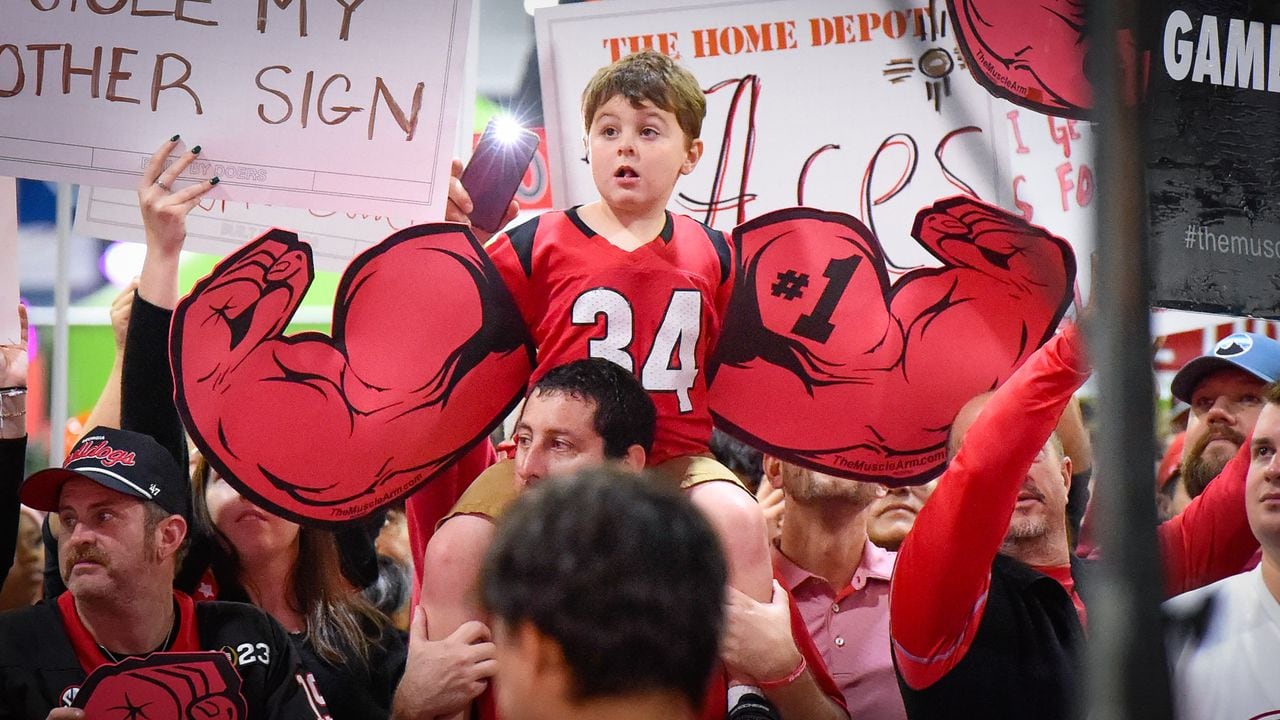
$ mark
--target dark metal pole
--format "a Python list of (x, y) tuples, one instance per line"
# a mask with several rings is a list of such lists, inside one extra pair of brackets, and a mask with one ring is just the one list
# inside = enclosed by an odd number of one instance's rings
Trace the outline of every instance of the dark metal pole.
[(1163, 579), (1155, 533), (1155, 509), (1152, 495), (1153, 451), (1153, 399), (1148, 298), (1149, 266), (1146, 243), (1143, 134), (1137, 108), (1125, 101), (1121, 60), (1116, 41), (1120, 28), (1138, 28), (1136, 0), (1091, 0), (1089, 7), (1090, 77), (1093, 84), (1099, 135), (1095, 165), (1099, 182), (1096, 248), (1098, 273), (1093, 282), (1096, 312), (1090, 332), (1092, 355), (1099, 381), (1098, 485), (1095, 506), (1104, 561), (1093, 579), (1089, 612), (1088, 692), (1090, 720), (1168, 719), (1172, 713), (1160, 615)]

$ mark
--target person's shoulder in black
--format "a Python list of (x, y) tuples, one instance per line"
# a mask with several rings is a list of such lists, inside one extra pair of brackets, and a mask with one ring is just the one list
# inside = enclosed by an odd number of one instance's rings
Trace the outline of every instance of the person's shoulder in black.
[(0, 439), (0, 568), (4, 568), (0, 575), (0, 585), (3, 585), (12, 564), (17, 543), (19, 516), (18, 488), (23, 480), (26, 444), (26, 435), (18, 438), (8, 439)]
[(388, 624), (379, 629), (370, 627), (366, 622), (366, 632), (380, 633), (376, 643), (369, 644), (367, 662), (354, 657), (344, 664), (335, 664), (320, 656), (306, 633), (292, 633), (289, 637), (301, 658), (303, 667), (313, 674), (334, 720), (388, 718), (395, 690), (404, 672), (408, 649), (406, 633)]
[(314, 678), (301, 664), (297, 653), (280, 624), (257, 607), (242, 603), (211, 601), (196, 603), (195, 610), (201, 648), (208, 650), (221, 650), (229, 655), (243, 681), (242, 692), (248, 706), (250, 718), (313, 719), (329, 716), (324, 701)]
[(52, 601), (43, 601), (31, 607), (0, 613), (0, 718), (43, 718), (52, 708), (62, 705), (61, 696), (69, 688), (79, 687), (85, 675), (67, 637), (56, 607)]

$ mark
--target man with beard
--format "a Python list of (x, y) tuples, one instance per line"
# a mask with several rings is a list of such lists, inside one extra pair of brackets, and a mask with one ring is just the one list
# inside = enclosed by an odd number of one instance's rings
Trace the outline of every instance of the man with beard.
[(1280, 343), (1268, 337), (1253, 333), (1235, 333), (1221, 340), (1211, 353), (1188, 362), (1174, 377), (1171, 386), (1173, 396), (1191, 406), (1183, 449), (1181, 475), (1187, 494), (1192, 498), (1198, 497), (1244, 444), (1251, 433), (1264, 402), (1263, 397), (1265, 385), (1280, 378)]
[[(1080, 562), (1069, 552), (1066, 507), (1072, 464), (1052, 435), (1069, 397), (1088, 378), (1089, 370), (1078, 329), (1069, 325), (1034, 354), (999, 390), (965, 404), (952, 425), (951, 461), (899, 553), (890, 598), (892, 651), (907, 714), (911, 719), (953, 717), (1024, 718), (1032, 707), (1040, 718), (1071, 718), (1076, 710), (1087, 614), (1080, 591)], [(1225, 467), (1222, 478), (1178, 517), (1158, 528), (1169, 594), (1199, 587), (1237, 572), (1257, 546), (1244, 513), (1244, 481), (1249, 456), (1242, 452)]]
[[(889, 581), (893, 571), (894, 554), (873, 544), (868, 537), (868, 516), (872, 505), (884, 490), (877, 484), (848, 480), (805, 469), (766, 455), (763, 465), (766, 481), (785, 492), (786, 519), (773, 549), (775, 577), (786, 590), (848, 705), (850, 716), (899, 720), (906, 717), (889, 653)], [(744, 596), (730, 601), (724, 654), (727, 662), (736, 662), (733, 651), (737, 637), (764, 638), (771, 634), (751, 625), (752, 601)], [(779, 650), (756, 646), (754, 656), (765, 659)], [(781, 650), (795, 651), (780, 642)]]

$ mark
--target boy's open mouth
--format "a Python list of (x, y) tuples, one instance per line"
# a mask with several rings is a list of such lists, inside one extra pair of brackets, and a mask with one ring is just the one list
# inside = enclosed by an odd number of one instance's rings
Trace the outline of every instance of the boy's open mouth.
[(614, 177), (619, 178), (633, 178), (638, 177), (637, 173), (629, 166), (620, 166), (615, 172)]

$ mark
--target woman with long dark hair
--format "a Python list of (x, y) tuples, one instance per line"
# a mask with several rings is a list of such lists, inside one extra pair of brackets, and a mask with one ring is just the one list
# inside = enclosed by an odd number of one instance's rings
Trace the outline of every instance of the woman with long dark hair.
[(197, 461), (193, 479), (193, 506), (196, 523), (207, 523), (216, 541), (208, 588), (218, 599), (249, 602), (263, 609), (283, 625), (327, 702), (331, 714), (336, 720), (388, 717), (394, 691), (404, 669), (407, 647), (405, 637), (344, 578), (334, 532), (302, 526), (260, 509), (215, 473), (202, 456)]

